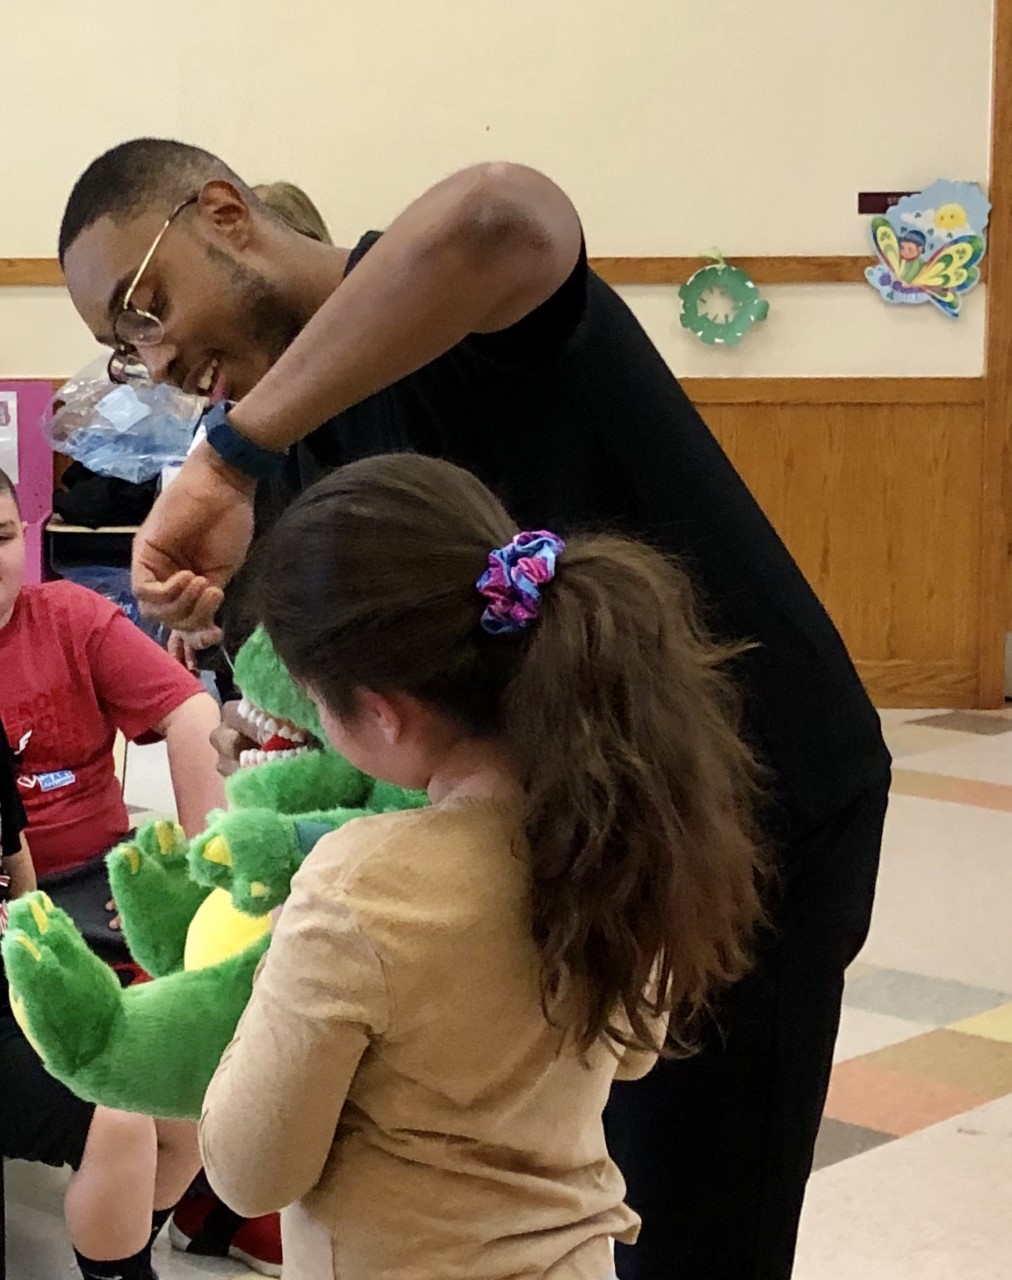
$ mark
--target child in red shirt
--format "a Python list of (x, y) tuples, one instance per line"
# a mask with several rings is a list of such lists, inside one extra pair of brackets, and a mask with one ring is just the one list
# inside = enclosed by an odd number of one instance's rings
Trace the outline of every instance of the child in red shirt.
[(66, 580), (22, 587), (4, 609), (15, 584), (0, 580), (0, 709), (18, 766), (18, 786), (28, 815), (34, 864), (40, 878), (72, 869), (103, 854), (122, 839), (131, 826), (114, 767), (113, 744), (117, 729), (133, 741), (153, 733), (165, 737), (182, 826), (199, 831), (208, 808), (222, 803), (213, 754), (206, 746), (207, 736), (218, 723), (217, 707), (199, 682), (132, 623), (111, 601)]
[[(88, 590), (66, 582), (23, 587), (24, 551), (23, 528), (10, 479), (0, 470), (0, 713), (14, 757), (18, 791), (28, 818), (27, 841), (41, 884), (57, 885), (78, 875), (102, 876), (104, 854), (129, 832), (130, 822), (115, 772), (112, 747), (117, 729), (133, 740), (152, 734), (165, 737), (179, 821), (190, 836), (203, 828), (208, 810), (225, 804), (209, 734), (219, 721), (217, 706), (201, 685), (111, 604)], [(0, 995), (0, 1128), (3, 1156), (69, 1165), (75, 1170), (66, 1197), (66, 1219), (82, 1275), (90, 1280), (115, 1276), (125, 1280), (153, 1280), (150, 1244), (200, 1166), (193, 1126), (114, 1111), (79, 1100), (49, 1076), (10, 1015), (4, 981)], [(11, 891), (31, 887), (22, 866)]]

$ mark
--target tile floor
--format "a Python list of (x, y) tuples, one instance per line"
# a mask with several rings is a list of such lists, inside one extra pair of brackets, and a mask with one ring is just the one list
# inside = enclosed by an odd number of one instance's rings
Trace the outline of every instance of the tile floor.
[[(883, 718), (896, 763), (875, 920), (865, 952), (849, 975), (836, 1064), (802, 1226), (795, 1280), (1006, 1280), (1012, 1274), (1007, 1231), (1012, 1191), (1012, 713), (884, 712)], [(49, 1280), (75, 1274), (62, 1234), (59, 1205), (65, 1175), (37, 1167), (12, 1164), (7, 1171), (9, 1274), (12, 1280)], [(130, 750), (126, 798), (140, 812), (165, 810), (172, 803), (164, 757), (157, 747)], [(162, 1280), (243, 1279), (253, 1274), (230, 1262), (213, 1264), (172, 1254), (163, 1241), (156, 1256)]]
[(994, 713), (886, 712), (882, 714), (895, 760), (893, 794), (887, 825), (875, 919), (867, 946), (849, 976), (835, 1068), (802, 1225), (795, 1280), (1002, 1280), (1012, 1274), (1007, 1227), (1012, 1188), (1012, 709)]

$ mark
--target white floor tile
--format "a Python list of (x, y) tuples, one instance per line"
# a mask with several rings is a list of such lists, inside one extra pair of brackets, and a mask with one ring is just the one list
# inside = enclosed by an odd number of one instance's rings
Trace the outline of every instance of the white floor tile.
[(1012, 732), (991, 736), (974, 736), (971, 741), (962, 742), (958, 745), (939, 744), (939, 750), (922, 751), (903, 758), (903, 767), (912, 770), (950, 775), (966, 779), (989, 782), (1001, 785), (1012, 785)]
[(794, 1280), (1007, 1280), (1010, 1273), (1007, 1225), (1012, 1192), (1012, 1098), (1005, 1098), (960, 1117), (819, 1171), (812, 1179), (804, 1213)]
[(842, 1013), (840, 1029), (834, 1053), (834, 1061), (839, 1062), (870, 1053), (904, 1041), (931, 1030), (931, 1026), (888, 1015), (851, 1007), (845, 1005)]
[(1012, 814), (893, 795), (887, 821), (878, 893), (871, 934), (860, 959), (875, 965), (959, 981), (974, 986), (1006, 990), (1012, 974), (1012, 929), (1009, 924), (1009, 905), (1012, 901)]

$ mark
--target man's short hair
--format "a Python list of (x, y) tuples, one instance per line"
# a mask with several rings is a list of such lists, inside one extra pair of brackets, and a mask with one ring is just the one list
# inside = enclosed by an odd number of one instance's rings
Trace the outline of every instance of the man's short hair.
[(215, 155), (198, 147), (168, 139), (140, 138), (117, 145), (92, 162), (77, 181), (68, 200), (60, 227), (58, 252), (61, 265), (67, 252), (79, 236), (106, 215), (121, 225), (156, 205), (167, 216), (178, 203), (197, 193), (207, 180), (222, 178), (232, 182), (245, 192), (248, 188), (229, 167)]

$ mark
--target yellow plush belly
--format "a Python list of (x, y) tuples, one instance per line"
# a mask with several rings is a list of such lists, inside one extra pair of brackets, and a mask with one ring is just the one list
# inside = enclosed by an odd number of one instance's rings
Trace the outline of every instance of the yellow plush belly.
[(184, 969), (191, 970), (210, 967), (238, 953), (260, 939), (268, 931), (270, 922), (268, 916), (254, 918), (239, 912), (234, 906), (228, 893), (222, 889), (214, 889), (205, 899), (191, 920), (184, 950)]

